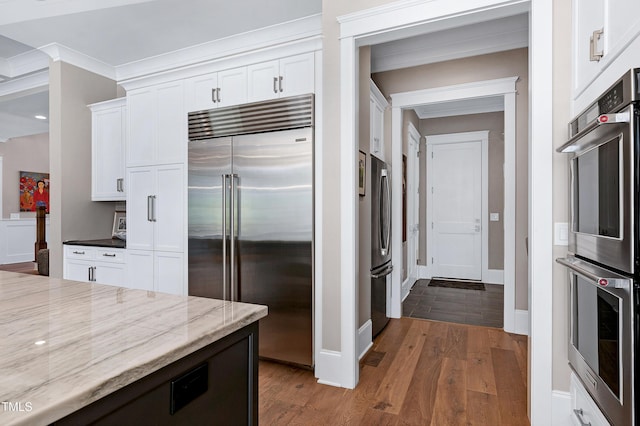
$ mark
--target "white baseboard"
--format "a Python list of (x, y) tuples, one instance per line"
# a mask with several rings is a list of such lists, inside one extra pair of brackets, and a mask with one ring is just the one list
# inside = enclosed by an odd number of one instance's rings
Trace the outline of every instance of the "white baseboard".
[(321, 350), (316, 358), (314, 372), (317, 379), (318, 383), (338, 387), (342, 387), (341, 383), (342, 375), (342, 353), (337, 351), (325, 350)]
[(572, 409), (571, 394), (568, 392), (553, 390), (552, 393), (552, 419), (551, 426), (562, 426), (573, 425), (572, 418)]
[(418, 273), (417, 279), (430, 279), (432, 278), (431, 267), (428, 265), (418, 265), (417, 270), (417, 275)]
[(527, 310), (521, 310), (515, 309), (515, 324), (513, 333), (523, 335), (529, 335), (529, 314)]
[(360, 361), (372, 346), (372, 321), (369, 319), (359, 328), (358, 333), (358, 347), (359, 359)]
[(493, 284), (504, 285), (504, 270), (499, 270), (489, 269), (484, 271), (483, 270), (482, 278), (482, 282), (488, 284)]
[(401, 291), (401, 300), (404, 301), (409, 294), (412, 287), (415, 282), (415, 281), (408, 277), (402, 284)]

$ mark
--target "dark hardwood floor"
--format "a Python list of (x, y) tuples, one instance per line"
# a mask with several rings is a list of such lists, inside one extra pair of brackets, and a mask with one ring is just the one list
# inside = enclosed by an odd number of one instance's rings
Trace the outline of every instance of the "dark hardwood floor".
[(360, 364), (360, 384), (352, 390), (317, 384), (312, 372), (261, 360), (259, 368), (259, 383), (260, 425), (430, 425), (435, 426), (458, 425), (528, 425), (527, 410), (527, 337), (509, 334), (495, 328), (472, 326), (408, 318), (391, 320), (386, 328), (375, 340), (373, 348)]
[(476, 290), (453, 288), (433, 287), (428, 285), (430, 280), (417, 280), (403, 304), (403, 316), (464, 324), (503, 328), (503, 285), (484, 284), (485, 290)]
[(38, 274), (37, 267), (35, 262), (21, 262), (23, 263), (7, 264), (0, 265), (0, 270), (12, 272), (32, 274)]

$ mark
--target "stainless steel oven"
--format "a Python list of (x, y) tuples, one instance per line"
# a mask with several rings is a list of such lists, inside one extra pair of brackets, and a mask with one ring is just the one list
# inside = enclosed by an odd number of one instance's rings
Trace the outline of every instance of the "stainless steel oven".
[(639, 265), (637, 244), (638, 234), (636, 217), (638, 182), (638, 134), (639, 115), (638, 110), (640, 71), (635, 69), (628, 72), (588, 108), (569, 124), (569, 141), (557, 151), (573, 153), (570, 163), (571, 178), (570, 187), (570, 216), (569, 251), (579, 257), (590, 260), (625, 273), (634, 274)]
[(573, 257), (557, 260), (569, 268), (570, 284), (570, 327), (569, 362), (587, 390), (613, 425), (635, 425), (634, 400), (634, 361), (636, 334), (634, 330), (635, 317), (634, 290), (633, 279), (602, 268)]
[(640, 276), (639, 248), (640, 154), (640, 69), (631, 69), (569, 124), (569, 141), (557, 150), (570, 154), (570, 224), (568, 256), (557, 261), (568, 268), (571, 288), (569, 363), (604, 414), (613, 425), (640, 425), (640, 420), (636, 414), (640, 387), (637, 358), (639, 334), (638, 299)]

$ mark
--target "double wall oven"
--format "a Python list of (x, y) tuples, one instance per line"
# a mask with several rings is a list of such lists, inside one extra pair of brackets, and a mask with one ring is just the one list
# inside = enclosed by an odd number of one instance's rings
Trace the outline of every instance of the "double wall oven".
[(639, 425), (640, 421), (636, 412), (640, 387), (638, 382), (637, 363), (639, 327), (638, 312), (638, 286), (640, 282), (640, 222), (639, 218), (640, 186), (640, 69), (631, 69), (569, 124), (569, 141), (557, 150), (570, 154), (570, 211), (569, 248), (567, 257), (559, 260), (569, 271), (571, 314), (569, 352), (569, 363), (604, 414), (613, 425)]

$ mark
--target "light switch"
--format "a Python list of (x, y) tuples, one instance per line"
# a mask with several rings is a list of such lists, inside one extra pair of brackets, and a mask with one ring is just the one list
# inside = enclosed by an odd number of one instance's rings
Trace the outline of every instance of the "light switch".
[(490, 213), (490, 221), (495, 222), (499, 221), (500, 219), (500, 214), (498, 213)]
[(554, 245), (563, 246), (568, 246), (568, 223), (563, 222), (561, 223), (555, 223), (554, 241)]

